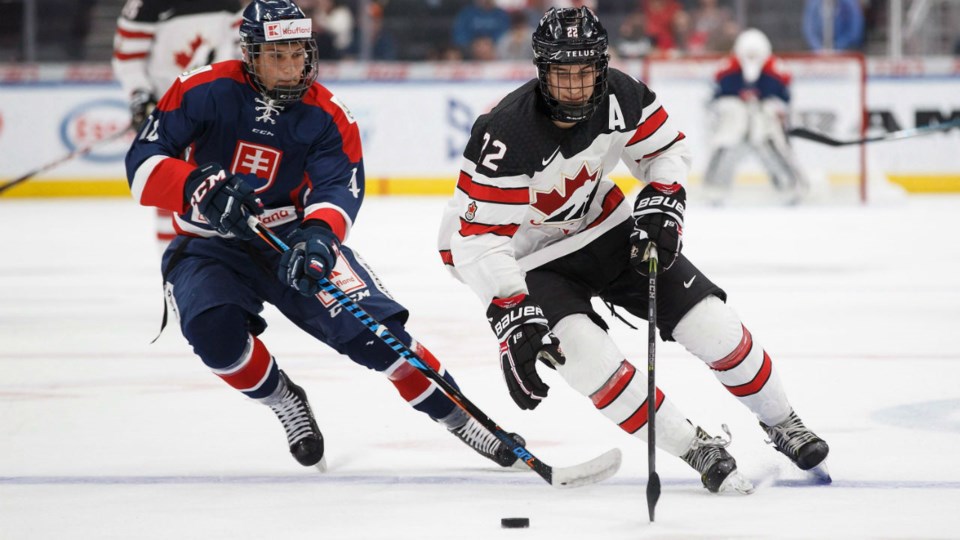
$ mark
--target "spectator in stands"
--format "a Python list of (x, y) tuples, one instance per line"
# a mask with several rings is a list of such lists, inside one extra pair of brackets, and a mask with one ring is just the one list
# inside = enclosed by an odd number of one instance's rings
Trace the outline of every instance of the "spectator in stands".
[(474, 39), (470, 46), (470, 53), (467, 59), (474, 61), (494, 61), (498, 60), (497, 50), (496, 45), (492, 38), (485, 36), (481, 36)]
[(740, 32), (739, 27), (734, 19), (732, 11), (729, 7), (719, 5), (718, 0), (700, 0), (697, 9), (693, 11), (693, 29), (688, 46), (691, 53), (714, 52), (725, 52), (731, 50), (735, 39)]
[(674, 22), (678, 13), (682, 11), (682, 6), (675, 0), (647, 0), (644, 9), (644, 16), (646, 20), (646, 26), (645, 33), (651, 38), (656, 49), (662, 52), (667, 52), (676, 49), (677, 45), (674, 33)]
[(832, 47), (824, 43), (824, 36), (823, 11), (825, 7), (823, 0), (806, 0), (803, 19), (803, 32), (809, 46), (813, 51), (832, 50), (849, 50), (858, 49), (862, 46), (864, 33), (864, 18), (862, 8), (858, 0), (834, 0), (833, 29), (833, 42)]
[(503, 36), (497, 44), (497, 54), (500, 60), (533, 60), (533, 53), (530, 44), (531, 37), (534, 28), (529, 23), (528, 14), (522, 10), (511, 12), (510, 17), (511, 24), (509, 31)]
[(472, 45), (477, 38), (484, 37), (490, 38), (494, 42), (498, 41), (509, 31), (511, 22), (508, 13), (496, 5), (494, 0), (474, 0), (472, 4), (466, 6), (458, 12), (454, 21), (452, 33), (453, 42), (465, 55), (469, 56)]
[(319, 32), (328, 34), (332, 41), (332, 45), (336, 52), (336, 57), (341, 58), (352, 55), (354, 51), (352, 47), (355, 31), (354, 18), (350, 9), (339, 0), (314, 0), (315, 8), (312, 12), (312, 18), (315, 29)]
[(369, 8), (371, 35), (371, 56), (373, 60), (386, 61), (392, 61), (397, 59), (397, 42), (395, 37), (391, 31), (384, 27), (383, 20), (383, 8), (381, 4), (376, 2), (369, 2)]
[(652, 39), (646, 34), (646, 20), (643, 13), (640, 9), (635, 9), (626, 15), (619, 28), (619, 38), (616, 49), (620, 56), (627, 59), (644, 57), (649, 54), (653, 47)]

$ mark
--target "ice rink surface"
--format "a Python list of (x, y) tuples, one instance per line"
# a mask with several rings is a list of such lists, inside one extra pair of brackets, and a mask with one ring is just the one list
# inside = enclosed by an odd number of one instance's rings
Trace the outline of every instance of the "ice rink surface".
[[(282, 367), (307, 391), (326, 439), (330, 470), (325, 476), (299, 466), (288, 454), (282, 430), (273, 413), (229, 388), (202, 365), (173, 326), (152, 346), (163, 310), (151, 211), (126, 200), (0, 201), (0, 539), (426, 539), (867, 538), (960, 538), (960, 241), (960, 197), (916, 197), (888, 206), (714, 209), (692, 206), (687, 213), (685, 254), (729, 294), (729, 300), (773, 359), (797, 411), (830, 445), (831, 486), (814, 485), (768, 445), (753, 415), (724, 390), (704, 365), (675, 344), (659, 344), (658, 383), (691, 419), (716, 435), (726, 422), (734, 434), (730, 449), (743, 472), (761, 486), (751, 497), (707, 494), (688, 465), (662, 452), (657, 455), (664, 489), (654, 525), (645, 517), (646, 445), (613, 426), (554, 373), (545, 373), (552, 395), (534, 412), (519, 411), (507, 395), (496, 361), (496, 344), (483, 316), (485, 308), (467, 288), (448, 276), (433, 248), (443, 198), (372, 198), (367, 200), (350, 242), (372, 264), (395, 296), (413, 311), (409, 329), (441, 359), (470, 398), (502, 426), (525, 435), (530, 450), (548, 463), (567, 466), (618, 446), (625, 456), (618, 475), (595, 486), (559, 491), (530, 472), (501, 472), (405, 404), (382, 376), (355, 365), (307, 337), (270, 310), (264, 340)], [(646, 357), (646, 335), (611, 319), (612, 333), (629, 359), (642, 366)], [(530, 517), (530, 529), (501, 530), (501, 517)]]

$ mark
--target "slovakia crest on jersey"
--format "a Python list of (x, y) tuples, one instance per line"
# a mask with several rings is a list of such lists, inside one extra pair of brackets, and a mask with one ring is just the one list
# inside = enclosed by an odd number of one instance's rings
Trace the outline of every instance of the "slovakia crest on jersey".
[(255, 185), (255, 192), (263, 192), (273, 184), (276, 178), (282, 154), (281, 150), (264, 145), (252, 143), (245, 141), (238, 141), (234, 154), (231, 172), (235, 174), (251, 175), (257, 177), (262, 183)]
[(601, 166), (592, 172), (585, 162), (576, 174), (572, 177), (561, 174), (562, 180), (560, 186), (552, 188), (548, 191), (533, 190), (531, 205), (536, 211), (544, 216), (541, 224), (561, 226), (580, 220), (585, 217), (590, 207), (599, 184), (598, 180), (601, 174)]

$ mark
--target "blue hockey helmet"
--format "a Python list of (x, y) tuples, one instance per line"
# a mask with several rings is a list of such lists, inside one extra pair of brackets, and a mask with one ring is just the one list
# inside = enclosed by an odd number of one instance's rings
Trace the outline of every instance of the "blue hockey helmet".
[[(296, 4), (289, 0), (254, 0), (243, 10), (240, 28), (241, 47), (244, 65), (252, 83), (261, 94), (277, 103), (290, 103), (299, 101), (316, 80), (318, 72), (318, 62), (317, 47), (312, 31), (312, 22)], [(303, 44), (305, 58), (303, 70), (299, 81), (290, 85), (277, 85), (272, 88), (266, 86), (262, 72), (263, 62), (268, 61), (268, 56), (258, 61), (262, 54), (276, 51), (278, 44)]]
[[(589, 118), (607, 94), (608, 48), (608, 36), (598, 17), (586, 7), (574, 8), (550, 8), (541, 19), (532, 36), (534, 62), (537, 66), (540, 91), (551, 113), (551, 118), (564, 122), (578, 122)], [(579, 101), (563, 101), (559, 99), (563, 91), (571, 91), (572, 78), (564, 77), (549, 77), (550, 68), (556, 65), (585, 65), (593, 69), (593, 88), (589, 98)], [(588, 88), (575, 88), (582, 95), (586, 95)], [(584, 85), (588, 79), (580, 79)]]

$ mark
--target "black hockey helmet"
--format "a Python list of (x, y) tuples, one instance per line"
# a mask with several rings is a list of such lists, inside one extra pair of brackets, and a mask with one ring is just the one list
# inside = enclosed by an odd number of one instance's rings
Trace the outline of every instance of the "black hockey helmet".
[[(607, 94), (608, 42), (607, 33), (597, 16), (586, 7), (574, 8), (550, 8), (541, 19), (532, 37), (534, 61), (537, 67), (541, 93), (549, 108), (553, 119), (565, 122), (579, 122), (590, 117)], [(557, 97), (564, 88), (564, 82), (555, 80), (552, 84), (548, 77), (551, 65), (591, 65), (595, 73), (593, 92), (587, 100), (580, 102), (562, 102)]]
[[(244, 65), (255, 88), (266, 97), (278, 103), (289, 103), (298, 101), (316, 80), (318, 72), (318, 62), (317, 45), (312, 32), (312, 22), (296, 4), (289, 0), (254, 0), (244, 9), (239, 32)], [(280, 43), (303, 43), (306, 55), (305, 64), (300, 81), (293, 85), (277, 86), (269, 91), (264, 85), (254, 60), (266, 50)]]

